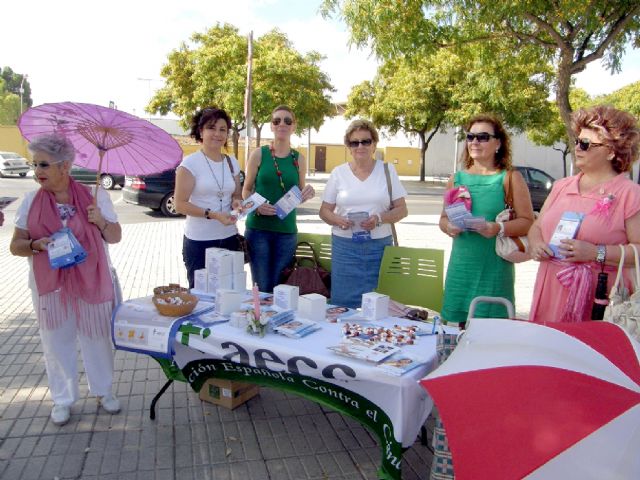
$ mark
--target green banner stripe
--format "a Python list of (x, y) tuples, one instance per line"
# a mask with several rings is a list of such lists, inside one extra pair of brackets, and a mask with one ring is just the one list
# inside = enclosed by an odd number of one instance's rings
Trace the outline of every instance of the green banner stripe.
[(275, 388), (296, 394), (349, 416), (366, 426), (378, 437), (382, 450), (382, 464), (378, 473), (381, 479), (401, 479), (401, 471), (402, 445), (395, 439), (393, 425), (387, 414), (371, 401), (356, 393), (337, 385), (312, 377), (286, 372), (279, 372), (235, 363), (227, 360), (213, 359), (201, 359), (190, 362), (182, 369), (182, 373), (194, 390), (199, 392), (206, 380), (213, 378), (241, 381)]

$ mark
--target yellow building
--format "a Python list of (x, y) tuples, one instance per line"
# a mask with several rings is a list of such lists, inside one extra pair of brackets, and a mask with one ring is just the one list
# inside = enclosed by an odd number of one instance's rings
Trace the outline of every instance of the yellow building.
[[(294, 146), (297, 150), (307, 158), (310, 172), (331, 172), (335, 167), (351, 160), (351, 156), (347, 148), (340, 144), (311, 144), (311, 155), (308, 154), (306, 144)], [(419, 175), (420, 158), (420, 150), (416, 148), (404, 147), (386, 147), (377, 149), (376, 158), (393, 163), (399, 175)], [(0, 151), (13, 151), (29, 159), (26, 143), (16, 126), (0, 126)], [(185, 155), (190, 154), (200, 149), (200, 145), (188, 137), (176, 137)], [(244, 145), (241, 141), (239, 146), (238, 159), (242, 169), (245, 170), (244, 157)], [(233, 147), (230, 140), (226, 152), (233, 155)]]

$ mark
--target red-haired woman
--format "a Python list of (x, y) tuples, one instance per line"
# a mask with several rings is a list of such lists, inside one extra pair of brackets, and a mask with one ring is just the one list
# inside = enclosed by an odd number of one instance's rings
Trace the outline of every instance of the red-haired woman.
[[(640, 187), (628, 178), (633, 162), (638, 159), (640, 132), (637, 121), (632, 115), (609, 106), (597, 106), (574, 113), (572, 125), (576, 137), (575, 162), (580, 171), (577, 175), (559, 180), (555, 184), (529, 234), (531, 252), (534, 259), (540, 261), (534, 292), (530, 320), (541, 322), (567, 321), (572, 322), (590, 320), (598, 275), (601, 271), (614, 272), (621, 256), (619, 245), (625, 245), (625, 265), (633, 266), (634, 252), (628, 244), (640, 244)], [(560, 261), (548, 245), (561, 218), (566, 211), (584, 215), (575, 238), (562, 240), (558, 251), (564, 258)], [(614, 280), (610, 273), (607, 288), (608, 293)]]

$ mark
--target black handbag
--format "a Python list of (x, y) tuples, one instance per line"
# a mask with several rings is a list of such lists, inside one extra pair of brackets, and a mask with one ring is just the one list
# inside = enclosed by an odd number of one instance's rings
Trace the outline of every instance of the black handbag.
[(329, 272), (319, 265), (316, 253), (313, 249), (312, 245), (307, 242), (301, 242), (297, 244), (308, 246), (314, 257), (294, 257), (294, 261), (292, 266), (285, 269), (282, 273), (282, 283), (299, 287), (299, 292), (301, 295), (311, 293), (317, 293), (326, 297), (330, 297), (330, 290), (331, 276)]
[(244, 254), (244, 262), (245, 264), (250, 262), (250, 258), (248, 242), (244, 236), (238, 233), (236, 235), (238, 242), (239, 246), (239, 250), (237, 251), (242, 251)]

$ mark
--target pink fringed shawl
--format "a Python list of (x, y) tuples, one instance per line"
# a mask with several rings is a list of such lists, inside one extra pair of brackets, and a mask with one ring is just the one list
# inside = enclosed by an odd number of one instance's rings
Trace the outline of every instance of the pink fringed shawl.
[[(43, 301), (50, 293), (59, 291), (62, 304), (66, 305), (69, 301), (73, 307), (82, 330), (86, 332), (94, 331), (97, 327), (97, 333), (103, 333), (104, 326), (88, 326), (82, 329), (82, 323), (87, 321), (87, 304), (98, 306), (114, 299), (113, 285), (103, 242), (99, 229), (88, 221), (87, 207), (92, 204), (92, 197), (88, 189), (70, 179), (69, 190), (70, 204), (76, 207), (76, 214), (67, 221), (67, 225), (88, 254), (87, 259), (81, 264), (65, 269), (51, 269), (47, 254), (43, 253), (33, 256), (33, 267), (38, 294)], [(41, 188), (36, 194), (28, 214), (27, 227), (31, 238), (36, 239), (50, 236), (63, 227), (59, 214), (54, 194)], [(57, 315), (48, 315), (45, 324), (54, 329), (61, 320)]]

